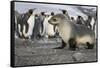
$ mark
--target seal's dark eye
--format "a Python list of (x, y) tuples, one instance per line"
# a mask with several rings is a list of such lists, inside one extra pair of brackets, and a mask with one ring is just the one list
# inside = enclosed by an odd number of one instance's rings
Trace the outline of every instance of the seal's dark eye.
[(53, 19), (54, 22), (58, 20), (57, 19)]

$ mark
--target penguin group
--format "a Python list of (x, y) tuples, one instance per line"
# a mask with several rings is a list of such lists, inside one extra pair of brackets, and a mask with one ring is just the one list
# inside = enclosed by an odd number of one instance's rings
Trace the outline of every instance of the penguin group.
[[(53, 25), (48, 22), (50, 18), (54, 16), (55, 15), (57, 14), (53, 12), (50, 12), (50, 14), (45, 14), (48, 12), (41, 12), (37, 14), (34, 13), (34, 11), (38, 9), (34, 8), (34, 9), (30, 9), (25, 13), (23, 13), (21, 14), (16, 11), (15, 12), (15, 36), (16, 34), (17, 38), (24, 39), (32, 39), (30, 40), (39, 39), (37, 40), (44, 38), (42, 37), (52, 38), (59, 37), (59, 32), (57, 27), (55, 26), (57, 25)], [(67, 19), (69, 19), (72, 23), (81, 25), (85, 25), (87, 27), (91, 29), (93, 28), (91, 24), (92, 17), (90, 16), (88, 16), (87, 20), (84, 20), (82, 16), (77, 16), (77, 18), (75, 21), (74, 17), (70, 17), (70, 16), (67, 11), (68, 10), (59, 9), (60, 12), (61, 10), (61, 14), (65, 15)]]

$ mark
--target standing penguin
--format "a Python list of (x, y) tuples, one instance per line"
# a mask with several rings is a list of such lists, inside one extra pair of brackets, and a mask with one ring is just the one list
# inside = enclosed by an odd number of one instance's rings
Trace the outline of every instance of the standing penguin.
[(72, 23), (76, 23), (76, 19), (75, 21), (74, 17), (71, 17), (71, 21)]
[(45, 12), (41, 12), (38, 19), (39, 19), (40, 25), (40, 37), (44, 36), (43, 35), (43, 32), (44, 28), (43, 30), (44, 26), (44, 24), (43, 26), (45, 17)]
[(43, 26), (43, 32), (41, 34), (43, 35), (41, 36), (48, 37), (47, 32), (48, 29), (46, 28), (48, 28), (47, 23), (48, 25), (48, 21), (49, 15), (46, 15), (43, 23), (44, 28)]
[(65, 15), (61, 14), (56, 14), (58, 15), (54, 15), (53, 18), (52, 16), (48, 22), (53, 25), (56, 25), (58, 29), (60, 37), (62, 38), (62, 46), (57, 48), (57, 49), (61, 49), (65, 47), (67, 43), (68, 44), (69, 42), (69, 48), (72, 50), (76, 50), (77, 46), (78, 48), (80, 44), (85, 44), (87, 47), (87, 49), (93, 49), (95, 42), (95, 33), (90, 29), (83, 25), (80, 25), (72, 23)]
[(53, 13), (52, 11), (50, 16), (46, 16), (44, 22), (44, 31), (43, 32), (45, 36), (51, 38), (52, 36), (53, 38), (55, 34), (54, 29), (54, 25), (52, 25), (49, 23), (48, 22), (49, 19), (53, 16), (54, 16), (54, 11)]
[(17, 20), (17, 24), (20, 35), (20, 38), (26, 38), (24, 34), (28, 32), (29, 26), (28, 22), (27, 21), (31, 15), (33, 11), (31, 8), (28, 12), (20, 15)]
[(15, 11), (15, 38), (19, 38), (20, 34), (18, 30), (18, 29), (17, 22), (18, 24), (17, 20), (20, 15), (18, 11)]
[(19, 36), (20, 38), (24, 39), (28, 39), (32, 33), (32, 29), (34, 26), (34, 17), (33, 13), (36, 8), (32, 9), (29, 9), (28, 12), (21, 14), (17, 17), (16, 16), (17, 20), (17, 25), (16, 25), (18, 30)]
[(29, 28), (27, 33), (25, 33), (25, 37), (31, 38), (33, 29), (34, 27), (35, 21), (35, 17), (34, 10), (36, 10), (36, 8), (32, 9), (30, 9), (32, 14), (31, 14), (27, 20), (28, 25), (29, 23)]
[[(54, 36), (55, 34), (54, 29), (54, 25), (51, 25), (51, 24), (47, 22), (47, 33), (49, 38), (55, 37)], [(54, 12), (51, 12), (51, 16), (49, 16), (48, 21), (53, 15), (54, 17)]]
[(84, 24), (83, 18), (80, 16), (78, 16), (76, 22), (76, 24), (80, 24), (80, 25)]
[(41, 23), (38, 15), (36, 13), (35, 18), (35, 24), (33, 25), (35, 25), (32, 32), (33, 32), (31, 38), (32, 39), (40, 39), (40, 31)]
[(67, 11), (66, 10), (58, 9), (62, 11), (62, 15), (63, 13), (69, 20), (70, 18), (70, 16), (69, 16)]
[(88, 16), (88, 18), (85, 23), (86, 26), (92, 29), (91, 20), (92, 22), (92, 16)]

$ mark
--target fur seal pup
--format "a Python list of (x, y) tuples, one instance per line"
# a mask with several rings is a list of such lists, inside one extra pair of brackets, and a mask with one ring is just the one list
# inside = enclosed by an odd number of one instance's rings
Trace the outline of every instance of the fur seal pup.
[(67, 45), (65, 44), (69, 43), (69, 48), (72, 50), (76, 50), (76, 49), (79, 45), (80, 44), (86, 44), (87, 45), (87, 49), (93, 49), (95, 41), (95, 33), (90, 29), (83, 25), (75, 24), (71, 22), (69, 18), (63, 14), (57, 14), (53, 16), (53, 18), (52, 16), (48, 22), (53, 25), (56, 25), (58, 29), (60, 37), (62, 38), (62, 46), (60, 47), (58, 47), (58, 49), (62, 49)]

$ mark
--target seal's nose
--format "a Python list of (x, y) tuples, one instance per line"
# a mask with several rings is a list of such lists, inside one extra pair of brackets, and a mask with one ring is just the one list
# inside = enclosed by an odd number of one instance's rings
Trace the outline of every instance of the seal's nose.
[(47, 21), (50, 23), (50, 20)]

